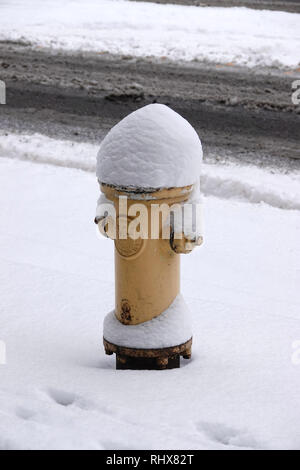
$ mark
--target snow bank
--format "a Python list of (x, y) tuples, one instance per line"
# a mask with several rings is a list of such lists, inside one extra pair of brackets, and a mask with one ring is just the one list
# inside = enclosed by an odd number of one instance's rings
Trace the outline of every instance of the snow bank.
[(206, 61), (220, 63), (234, 63), (249, 66), (262, 66), (297, 67), (299, 63), (300, 36), (300, 15), (274, 11), (262, 11), (243, 8), (203, 8), (179, 5), (159, 5), (152, 3), (100, 0), (66, 0), (62, 2), (58, 0), (27, 0), (20, 2), (16, 0), (0, 3), (0, 40), (17, 41), (37, 47), (44, 47), (74, 51), (93, 51), (100, 54), (105, 52), (138, 57), (152, 57), (188, 61)]
[[(286, 174), (252, 166), (228, 164), (209, 164), (203, 163), (201, 171), (201, 190), (203, 194), (216, 196), (221, 198), (247, 201), (255, 203), (265, 203), (283, 209), (293, 209), (300, 210), (300, 172)], [(30, 135), (22, 134), (0, 135), (0, 157), (7, 157), (15, 159), (28, 160), (43, 163), (47, 163), (59, 166), (70, 167), (84, 170), (95, 173), (96, 168), (96, 157), (99, 146), (91, 144), (57, 140), (39, 134)]]
[(174, 301), (170, 307), (157, 317), (149, 321), (136, 325), (122, 325), (115, 315), (115, 311), (110, 312), (105, 318), (103, 329), (103, 335), (106, 340), (114, 344), (121, 346), (134, 348), (153, 349), (176, 346), (184, 343), (192, 337), (192, 331), (190, 323), (190, 315), (189, 310), (182, 296), (180, 294)]
[(201, 189), (204, 194), (229, 199), (237, 199), (257, 203), (263, 202), (272, 206), (285, 209), (293, 209), (300, 210), (300, 174), (297, 170), (293, 173), (284, 174), (251, 166), (243, 165), (208, 165), (203, 165), (201, 179)]
[(0, 157), (8, 157), (13, 159), (28, 160), (39, 163), (46, 163), (58, 166), (68, 167), (80, 169), (87, 171), (95, 171), (96, 165), (96, 158), (98, 147), (92, 144), (76, 142), (64, 140), (60, 141), (40, 134), (35, 134), (31, 135), (25, 134), (13, 134), (15, 133), (3, 134), (0, 133)]
[(195, 130), (185, 119), (165, 105), (159, 104), (152, 104), (141, 108), (126, 117), (110, 130), (102, 142), (99, 150), (97, 164), (97, 177), (100, 182), (128, 188), (154, 188), (181, 187), (194, 184), (200, 178), (200, 169), (202, 158), (202, 148), (200, 140)]

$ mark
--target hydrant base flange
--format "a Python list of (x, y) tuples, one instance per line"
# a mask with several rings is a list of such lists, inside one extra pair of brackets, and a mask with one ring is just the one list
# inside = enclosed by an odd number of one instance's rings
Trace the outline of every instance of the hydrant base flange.
[(149, 370), (156, 370), (180, 368), (180, 356), (186, 359), (191, 359), (192, 337), (186, 342), (180, 345), (157, 349), (139, 349), (119, 346), (109, 342), (103, 337), (104, 348), (107, 355), (116, 354), (116, 369)]

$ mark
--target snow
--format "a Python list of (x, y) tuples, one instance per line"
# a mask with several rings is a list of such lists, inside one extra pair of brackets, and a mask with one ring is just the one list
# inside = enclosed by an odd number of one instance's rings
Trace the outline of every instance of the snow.
[[(5, 158), (1, 146), (0, 171), (0, 312), (0, 340), (6, 343), (7, 365), (0, 365), (0, 449), (245, 449), (299, 449), (300, 388), (300, 366), (291, 358), (296, 357), (295, 345), (300, 341), (299, 264), (300, 219), (298, 210), (285, 210), (266, 205), (211, 196), (205, 197), (205, 246), (182, 258), (182, 292), (192, 316), (194, 339), (192, 361), (183, 360), (181, 369), (162, 371), (115, 371), (113, 359), (104, 355), (101, 326), (106, 315), (114, 306), (113, 243), (97, 235), (93, 222), (95, 201), (100, 190), (94, 175), (86, 171)], [(74, 152), (74, 163), (81, 164)], [(271, 175), (279, 182), (282, 175)], [(64, 150), (59, 141), (56, 149)], [(41, 145), (42, 159), (46, 155)]]
[(203, 61), (219, 63), (232, 63), (249, 66), (299, 67), (300, 32), (300, 15), (275, 11), (262, 11), (243, 8), (219, 8), (207, 7), (203, 8), (180, 5), (161, 5), (149, 3), (106, 0), (66, 0), (62, 3), (58, 0), (22, 0), (11, 0), (0, 4), (0, 40), (16, 41), (38, 48), (50, 48), (54, 50), (79, 51), (90, 51), (102, 54), (106, 52), (134, 57), (142, 57), (188, 61)]
[(153, 349), (176, 346), (184, 343), (192, 337), (192, 331), (189, 318), (190, 317), (189, 310), (182, 296), (178, 295), (170, 307), (158, 316), (151, 320), (137, 325), (123, 325), (116, 317), (114, 310), (107, 315), (104, 320), (103, 333), (105, 339), (111, 343), (121, 346), (134, 348)]
[(232, 198), (237, 198), (256, 203), (264, 202), (272, 206), (280, 208), (294, 210), (292, 209), (300, 210), (300, 175), (298, 170), (292, 172), (280, 175), (273, 170), (267, 170), (253, 166), (243, 165), (205, 165), (202, 172), (201, 181), (201, 188), (205, 193), (219, 197)]
[(0, 130), (0, 157), (6, 156), (23, 160), (28, 160), (40, 163), (50, 163), (57, 166), (72, 167), (83, 170), (95, 172), (96, 166), (96, 157), (99, 146), (88, 143), (75, 142), (66, 140), (59, 141), (41, 134), (32, 134), (2, 133)]
[(183, 117), (165, 105), (159, 104), (151, 104), (134, 111), (113, 127), (101, 143), (97, 161), (97, 177), (100, 182), (126, 188), (161, 188), (182, 187), (194, 184), (200, 178), (200, 169), (202, 158), (202, 148), (200, 140), (195, 130)]
[[(248, 165), (226, 164), (216, 164), (202, 163), (201, 172), (201, 190), (204, 195), (212, 195), (222, 198), (245, 201), (256, 203), (265, 203), (274, 207), (285, 209), (300, 210), (300, 171), (286, 173)], [(7, 156), (13, 159), (25, 160), (65, 167), (71, 167), (95, 173), (96, 169), (96, 156), (100, 145), (64, 140), (56, 140), (40, 134), (29, 135), (12, 133), (8, 134), (0, 134), (0, 157)]]

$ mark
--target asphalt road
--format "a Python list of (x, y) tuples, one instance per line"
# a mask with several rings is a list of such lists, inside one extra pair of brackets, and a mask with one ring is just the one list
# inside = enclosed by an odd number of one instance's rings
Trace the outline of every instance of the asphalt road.
[(236, 159), (257, 164), (273, 164), (277, 166), (300, 166), (299, 149), (300, 107), (291, 103), (291, 84), (300, 74), (296, 71), (250, 70), (232, 65), (176, 64), (165, 61), (146, 61), (129, 57), (116, 57), (108, 55), (54, 53), (50, 51), (37, 51), (23, 45), (1, 42), (0, 47), (0, 78), (7, 84), (7, 105), (0, 105), (0, 118), (1, 132), (40, 132), (53, 137), (84, 141), (100, 142), (110, 127), (130, 112), (146, 104), (156, 102), (167, 104), (184, 116), (194, 125), (202, 140), (206, 158), (211, 160)]

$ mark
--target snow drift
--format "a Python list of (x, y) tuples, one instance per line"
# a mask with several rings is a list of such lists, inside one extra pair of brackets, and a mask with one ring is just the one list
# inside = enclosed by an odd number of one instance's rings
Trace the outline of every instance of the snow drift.
[[(278, 208), (300, 210), (300, 172), (285, 174), (252, 166), (228, 164), (224, 165), (203, 163), (201, 171), (201, 190), (203, 194), (216, 196), (221, 198), (242, 200), (257, 203), (265, 203)], [(79, 169), (94, 173), (96, 169), (96, 156), (99, 149), (98, 145), (86, 143), (81, 143), (64, 140), (56, 140), (40, 134), (29, 135), (23, 134), (0, 135), (0, 157), (7, 157), (15, 159), (26, 160)]]

